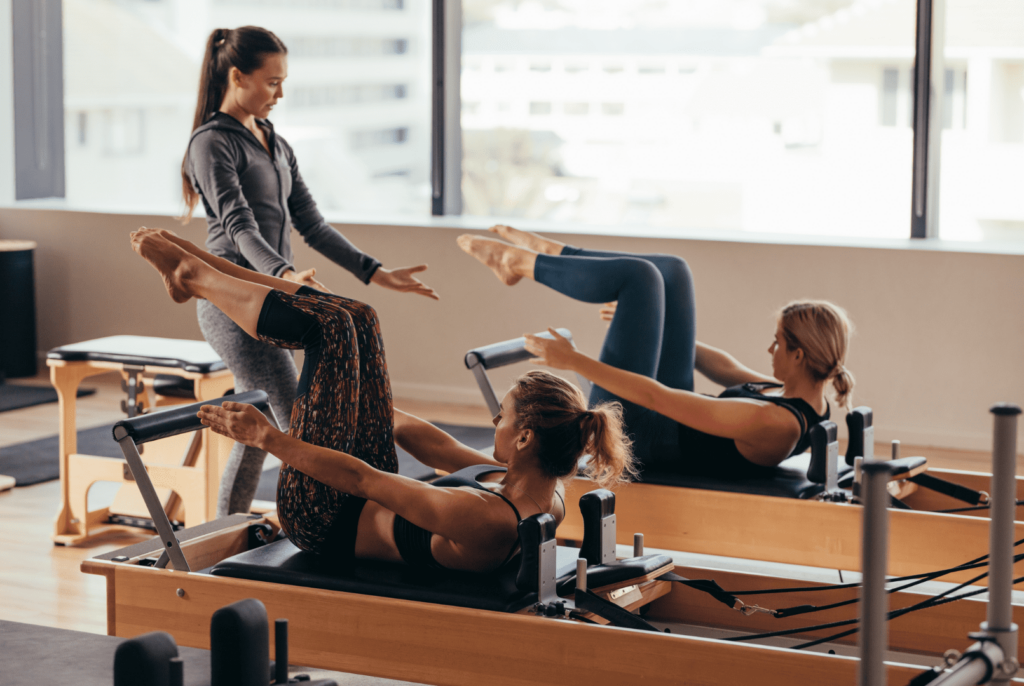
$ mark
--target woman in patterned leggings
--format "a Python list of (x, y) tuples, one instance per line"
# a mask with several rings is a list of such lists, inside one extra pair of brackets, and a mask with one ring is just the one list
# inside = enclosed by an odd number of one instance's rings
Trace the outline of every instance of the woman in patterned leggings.
[[(565, 515), (560, 478), (575, 474), (578, 457), (589, 452), (591, 469), (602, 484), (612, 484), (634, 473), (629, 445), (622, 429), (621, 409), (612, 402), (589, 410), (579, 389), (547, 372), (531, 372), (519, 378), (504, 399), (497, 417), (493, 459), (467, 447), (435, 427), (393, 407), (379, 324), (371, 306), (245, 269), (210, 254), (170, 232), (157, 229), (142, 229), (132, 234), (132, 247), (160, 273), (173, 300), (180, 303), (195, 297), (209, 300), (254, 338), (286, 348), (303, 348), (306, 355), (288, 435), (277, 430), (253, 406), (228, 402), (221, 407), (204, 406), (199, 415), (204, 424), (238, 442), (269, 451), (284, 462), (278, 486), (278, 512), (285, 534), (301, 549), (332, 556), (343, 563), (354, 557), (401, 561), (418, 566), (483, 571), (500, 567), (518, 548), (517, 525), (522, 518), (545, 511), (559, 520)], [(395, 441), (426, 465), (453, 473), (432, 486), (397, 475)], [(483, 485), (485, 474), (496, 474), (500, 482)]]

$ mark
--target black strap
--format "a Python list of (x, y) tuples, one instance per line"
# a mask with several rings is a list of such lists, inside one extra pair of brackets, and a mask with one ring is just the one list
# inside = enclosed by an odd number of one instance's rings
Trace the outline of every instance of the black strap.
[(619, 606), (600, 597), (589, 590), (583, 591), (577, 589), (574, 598), (575, 604), (577, 608), (597, 615), (605, 619), (614, 626), (651, 631), (661, 633), (658, 629), (639, 616), (632, 613)]
[(908, 480), (921, 486), (974, 506), (981, 504), (983, 500), (982, 492), (930, 475), (926, 472), (909, 478)]
[(743, 603), (736, 596), (725, 591), (714, 580), (690, 580), (671, 572), (658, 577), (659, 580), (667, 580), (683, 584), (685, 586), (707, 593), (720, 602), (731, 608), (742, 607)]

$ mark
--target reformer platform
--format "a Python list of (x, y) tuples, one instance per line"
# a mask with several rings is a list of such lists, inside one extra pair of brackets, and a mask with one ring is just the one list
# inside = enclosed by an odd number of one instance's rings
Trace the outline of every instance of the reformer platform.
[[(620, 544), (629, 545), (631, 531), (645, 531), (649, 545), (664, 549), (846, 570), (860, 569), (860, 506), (827, 501), (850, 468), (840, 457), (834, 431), (827, 442), (812, 441), (812, 454), (792, 456), (779, 465), (773, 478), (733, 480), (646, 471), (641, 482), (617, 486)], [(949, 567), (964, 556), (983, 555), (988, 535), (987, 511), (983, 509), (943, 514), (930, 511), (974, 505), (916, 485), (907, 471), (907, 478), (893, 483), (889, 493), (914, 509), (891, 512), (893, 546), (889, 570), (895, 574), (913, 574), (923, 569)], [(470, 350), (465, 357), (465, 365), (472, 371), (487, 405), (494, 411), (498, 401), (486, 371), (532, 358), (522, 337)], [(847, 419), (851, 432), (847, 455), (851, 463), (854, 451), (866, 458), (873, 458), (873, 429), (871, 408), (856, 408)], [(952, 470), (929, 469), (925, 472), (977, 496), (991, 491), (990, 475)], [(561, 540), (582, 540), (584, 533), (579, 513), (571, 509), (557, 531)], [(577, 498), (595, 486), (590, 480), (578, 478), (566, 482), (566, 498)], [(1017, 498), (1024, 501), (1024, 479), (1016, 477)], [(1015, 540), (1024, 538), (1024, 522), (1017, 522)], [(903, 460), (915, 463), (913, 479), (922, 468), (912, 457)], [(569, 330), (557, 330), (571, 340)], [(590, 382), (581, 380), (585, 394)], [(957, 580), (970, 578), (962, 573)]]
[[(292, 616), (292, 635), (301, 648), (292, 652), (295, 661), (322, 668), (438, 684), (520, 684), (524, 682), (597, 686), (645, 681), (732, 684), (852, 683), (857, 669), (856, 659), (645, 630), (647, 623), (629, 612), (649, 605), (648, 619), (720, 629), (735, 627), (749, 632), (806, 626), (794, 618), (775, 618), (746, 612), (755, 609), (696, 589), (693, 579), (717, 580), (727, 587), (770, 591), (756, 600), (764, 606), (823, 604), (850, 598), (850, 588), (816, 592), (811, 583), (798, 593), (769, 593), (795, 584), (789, 580), (750, 574), (673, 566), (664, 555), (642, 555), (621, 561), (614, 558), (615, 496), (606, 490), (586, 494), (584, 547), (557, 556), (551, 515), (534, 515), (520, 524), (523, 553), (508, 568), (466, 584), (466, 574), (416, 575), (405, 565), (359, 562), (354, 572), (296, 550), (286, 541), (271, 542), (278, 529), (269, 519), (237, 515), (174, 534), (156, 499), (136, 449), (147, 441), (198, 428), (194, 405), (167, 413), (120, 422), (114, 433), (139, 481), (161, 536), (84, 562), (83, 571), (107, 576), (109, 634), (128, 637), (153, 630), (169, 630), (180, 646), (207, 647), (208, 635), (203, 631), (216, 607), (251, 596), (265, 603), (270, 614)], [(932, 665), (946, 648), (965, 646), (964, 627), (977, 625), (985, 616), (986, 602), (964, 600), (894, 620), (889, 649), (917, 653), (918, 665)], [(577, 567), (603, 603), (617, 607), (605, 620), (633, 622), (638, 628), (583, 623), (586, 593), (568, 571), (572, 552), (578, 553)], [(890, 683), (907, 683), (922, 667), (888, 663), (885, 667)], [(927, 596), (902, 590), (889, 595), (892, 608), (915, 605)], [(265, 406), (265, 394), (251, 392), (235, 399)], [(1013, 619), (1024, 622), (1024, 607), (1012, 607)], [(838, 610), (828, 609), (820, 620), (830, 621)], [(517, 566), (513, 591), (507, 575)]]
[[(52, 383), (58, 394), (60, 420), (59, 433), (61, 503), (54, 525), (53, 542), (65, 545), (80, 544), (110, 529), (133, 529), (138, 525), (149, 526), (149, 515), (123, 462), (110, 458), (77, 454), (76, 391), (83, 378), (118, 370), (126, 396), (121, 408), (130, 417), (145, 414), (155, 408), (218, 398), (234, 386), (234, 378), (207, 342), (136, 336), (112, 336), (54, 348), (46, 355)], [(184, 437), (151, 446), (146, 455), (147, 466), (170, 517), (191, 526), (214, 518), (220, 475), (233, 442), (210, 433), (194, 440)], [(88, 491), (97, 480), (124, 483), (110, 506), (88, 511)], [(152, 400), (146, 390), (147, 382), (156, 393)]]

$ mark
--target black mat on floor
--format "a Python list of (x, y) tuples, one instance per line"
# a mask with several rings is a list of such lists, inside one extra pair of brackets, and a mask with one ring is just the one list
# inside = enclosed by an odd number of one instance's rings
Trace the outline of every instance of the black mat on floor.
[[(0, 384), (0, 412), (18, 409), (43, 404), (57, 402), (58, 398), (56, 391), (50, 386), (35, 386), (21, 385), (8, 382)], [(95, 389), (79, 388), (77, 392), (77, 397), (82, 397), (95, 393)]]
[[(451, 435), (464, 444), (476, 449), (483, 449), (493, 445), (494, 440), (494, 429), (489, 427), (471, 427), (436, 423), (435, 425)], [(399, 474), (418, 480), (425, 480), (435, 475), (435, 471), (419, 462), (408, 453), (396, 446), (399, 465)], [(263, 471), (255, 497), (255, 499), (276, 502), (276, 490), (279, 472), (279, 468), (274, 468)]]
[[(2, 652), (0, 663), (0, 682), (6, 686), (39, 686), (45, 684), (73, 684), (77, 686), (110, 686), (113, 682), (113, 658), (116, 647), (127, 639), (7, 621), (0, 621), (0, 645)], [(186, 686), (207, 686), (210, 682), (210, 660), (209, 651), (179, 646), (179, 655), (184, 661), (184, 676)]]
[[(31, 485), (59, 478), (59, 438), (55, 435), (33, 441), (0, 448), (0, 474), (14, 477), (18, 487)], [(123, 459), (119, 446), (112, 440), (112, 425), (78, 431), (77, 453)], [(477, 449), (485, 448), (493, 444), (493, 429), (485, 427), (471, 427), (442, 424), (436, 425), (463, 443)], [(422, 480), (434, 476), (434, 471), (418, 462), (404, 450), (398, 448), (399, 473), (414, 479)], [(256, 499), (276, 501), (277, 468), (263, 472), (257, 492)]]
[[(59, 440), (57, 434), (45, 438), (0, 448), (0, 473), (15, 478), (17, 487), (31, 485), (59, 478)], [(83, 454), (124, 459), (119, 447), (112, 437), (112, 425), (82, 430), (77, 433), (77, 453)]]

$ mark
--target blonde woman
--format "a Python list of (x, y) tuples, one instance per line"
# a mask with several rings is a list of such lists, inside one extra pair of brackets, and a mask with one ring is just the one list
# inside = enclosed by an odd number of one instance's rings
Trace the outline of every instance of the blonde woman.
[[(553, 341), (527, 335), (527, 347), (541, 364), (578, 373), (594, 382), (590, 403), (618, 401), (623, 405), (626, 426), (634, 441), (634, 453), (644, 472), (668, 472), (729, 478), (765, 476), (784, 459), (809, 448), (809, 428), (831, 415), (826, 395), (831, 390), (840, 406), (848, 406), (854, 379), (844, 365), (851, 326), (843, 309), (824, 301), (792, 302), (779, 312), (774, 337), (768, 350), (772, 358), (772, 377), (751, 370), (727, 353), (696, 341), (693, 278), (685, 261), (678, 257), (583, 250), (502, 225), (490, 229), (510, 243), (467, 234), (458, 238), (460, 247), (486, 265), (508, 286), (528, 277), (576, 300), (592, 303), (618, 303), (601, 311), (611, 322), (598, 359), (587, 357), (555, 332)], [(693, 393), (694, 371), (727, 388), (716, 398)]]

